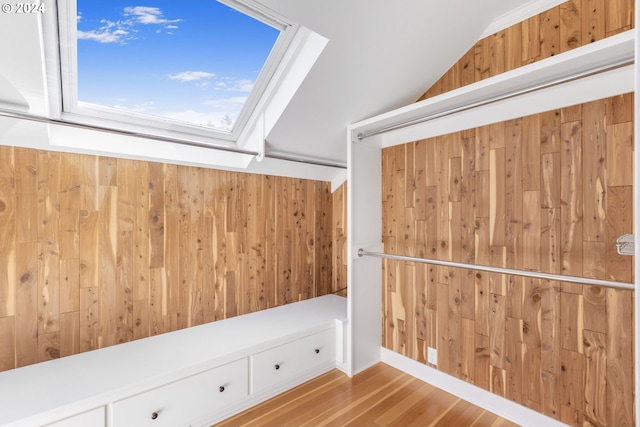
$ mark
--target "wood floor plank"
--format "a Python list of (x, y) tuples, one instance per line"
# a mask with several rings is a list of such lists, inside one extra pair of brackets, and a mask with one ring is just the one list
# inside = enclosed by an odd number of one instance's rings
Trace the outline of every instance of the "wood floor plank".
[(268, 401), (269, 405), (265, 404), (259, 405), (248, 410), (220, 424), (220, 426), (263, 425), (269, 425), (278, 414), (273, 408), (281, 408), (294, 409), (303, 406), (323, 392), (324, 388), (331, 388), (336, 394), (340, 394), (340, 388), (341, 384), (348, 382), (348, 378), (341, 372), (334, 370), (322, 376), (305, 383), (290, 391), (279, 395)]
[(490, 412), (486, 411), (482, 411), (478, 418), (473, 422), (469, 424), (469, 427), (493, 427), (493, 425), (499, 421), (503, 421), (504, 420), (496, 416), (496, 415)]
[(319, 427), (342, 426), (349, 422), (357, 414), (362, 414), (384, 401), (392, 390), (404, 389), (410, 381), (409, 379), (396, 377), (390, 381), (378, 384), (373, 384), (353, 394), (354, 399), (350, 400), (351, 404), (344, 404), (344, 401), (338, 400), (330, 407), (325, 408), (324, 412), (305, 422), (302, 426), (307, 427)]
[[(343, 424), (351, 415), (352, 411), (358, 413), (369, 408), (367, 402), (380, 393), (386, 393), (391, 389), (395, 388), (397, 383), (403, 381), (403, 378), (395, 377), (387, 372), (376, 372), (371, 378), (364, 376), (358, 378), (357, 387), (352, 387), (348, 380), (344, 382), (338, 388), (334, 387), (309, 394), (307, 402), (295, 402), (304, 403), (296, 408), (290, 408), (288, 415), (275, 418), (276, 425), (303, 427), (337, 426)], [(347, 417), (343, 417), (345, 412), (349, 412)], [(287, 403), (287, 408), (291, 405)], [(291, 413), (295, 414), (292, 418)]]
[(375, 424), (380, 426), (397, 425), (407, 425), (412, 419), (412, 409), (425, 400), (429, 394), (435, 392), (435, 388), (416, 379), (409, 384), (409, 386), (396, 391), (394, 395), (398, 401), (390, 405), (389, 399), (385, 399), (380, 405), (384, 410), (383, 414), (375, 420)]
[(513, 427), (517, 425), (487, 411), (387, 365), (380, 363), (350, 378), (338, 370), (331, 371), (215, 425), (215, 427), (271, 427), (302, 426), (317, 427), (370, 426), (374, 427), (399, 426), (435, 426)]
[[(481, 408), (463, 400), (458, 400), (451, 408), (434, 426), (442, 427), (455, 426), (467, 426), (474, 422), (485, 411)], [(418, 424), (407, 424), (409, 425), (416, 425)]]
[[(380, 406), (388, 406), (384, 403), (390, 400), (395, 401), (400, 401), (406, 398), (406, 394), (397, 398), (398, 391), (404, 391), (408, 389), (414, 389), (414, 385), (410, 384), (413, 381), (409, 378), (404, 378), (397, 376), (390, 381), (375, 387), (368, 388), (366, 394), (350, 405), (341, 404), (330, 413), (326, 420), (316, 420), (324, 426), (341, 426), (350, 423), (354, 416), (361, 416), (368, 413), (373, 408)], [(373, 425), (378, 424), (373, 421)], [(310, 422), (309, 427), (313, 426)]]
[[(381, 395), (383, 396), (377, 396), (377, 400), (373, 402), (369, 409), (361, 413), (356, 417), (351, 419), (345, 426), (356, 427), (366, 425), (374, 425), (378, 424), (375, 420), (381, 420), (383, 415), (388, 411), (389, 407), (393, 407), (405, 397), (400, 393), (395, 393), (389, 396)], [(424, 384), (428, 387), (431, 386)]]

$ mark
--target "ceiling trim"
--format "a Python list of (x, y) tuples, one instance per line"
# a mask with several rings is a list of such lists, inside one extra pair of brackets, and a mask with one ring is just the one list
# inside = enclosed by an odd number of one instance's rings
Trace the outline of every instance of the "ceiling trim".
[(382, 135), (379, 139), (371, 138), (374, 142), (386, 147), (506, 120), (634, 91), (633, 83), (635, 32), (630, 30), (572, 50), (492, 77), (351, 125), (350, 136), (354, 142), (361, 141), (369, 136)]
[(482, 34), (479, 39), (485, 38), (489, 36), (523, 21), (529, 18), (552, 8), (562, 3), (566, 2), (566, 0), (532, 0), (494, 19), (487, 29)]

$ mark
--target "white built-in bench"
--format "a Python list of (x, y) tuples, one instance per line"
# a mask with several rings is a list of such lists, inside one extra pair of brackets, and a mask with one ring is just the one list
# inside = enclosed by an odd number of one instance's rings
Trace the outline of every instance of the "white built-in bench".
[(132, 426), (204, 426), (217, 422), (336, 367), (343, 368), (344, 341), (343, 332), (347, 317), (346, 298), (329, 295), (178, 331), (0, 373), (0, 426), (113, 427)]

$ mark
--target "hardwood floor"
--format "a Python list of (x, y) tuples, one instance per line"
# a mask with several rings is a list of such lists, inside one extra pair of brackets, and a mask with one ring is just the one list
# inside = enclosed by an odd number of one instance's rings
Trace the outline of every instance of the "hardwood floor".
[(381, 363), (351, 378), (336, 369), (216, 425), (216, 427), (261, 426), (283, 427), (288, 426), (302, 427), (339, 426), (409, 426), (472, 427), (511, 427), (517, 425), (384, 364)]

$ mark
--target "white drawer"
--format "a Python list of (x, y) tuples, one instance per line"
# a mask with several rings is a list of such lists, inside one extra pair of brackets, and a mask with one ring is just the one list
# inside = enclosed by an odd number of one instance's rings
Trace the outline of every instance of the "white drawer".
[(82, 413), (47, 425), (46, 427), (105, 427), (105, 407), (100, 407), (95, 409), (88, 411)]
[(113, 406), (113, 427), (142, 427), (146, 426), (157, 427), (164, 426), (171, 427), (188, 426), (192, 422), (200, 419), (218, 410), (241, 400), (248, 395), (248, 362), (245, 358), (166, 385), (116, 402)]
[(332, 328), (270, 349), (251, 356), (252, 360), (252, 393), (257, 393), (290, 380), (302, 373), (312, 370), (335, 360), (336, 356), (335, 339), (335, 329)]

